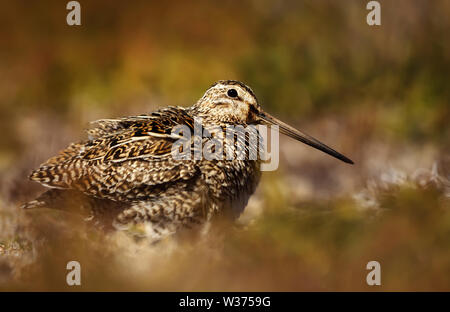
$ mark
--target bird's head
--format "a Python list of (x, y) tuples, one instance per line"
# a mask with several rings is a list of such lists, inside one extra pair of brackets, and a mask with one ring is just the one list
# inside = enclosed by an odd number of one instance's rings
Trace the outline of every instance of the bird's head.
[(212, 85), (205, 93), (201, 99), (194, 105), (193, 109), (200, 115), (209, 121), (214, 121), (223, 123), (240, 124), (250, 124), (256, 121), (254, 114), (260, 110), (260, 108), (257, 100), (252, 90), (247, 86), (239, 81), (231, 80), (221, 80)]
[(195, 113), (209, 123), (215, 123), (220, 124), (227, 123), (237, 125), (255, 125), (262, 124), (279, 126), (280, 132), (288, 136), (322, 151), (347, 163), (353, 164), (353, 161), (309, 135), (294, 128), (265, 112), (261, 108), (253, 91), (243, 83), (235, 80), (221, 80), (212, 85), (203, 96), (192, 108)]

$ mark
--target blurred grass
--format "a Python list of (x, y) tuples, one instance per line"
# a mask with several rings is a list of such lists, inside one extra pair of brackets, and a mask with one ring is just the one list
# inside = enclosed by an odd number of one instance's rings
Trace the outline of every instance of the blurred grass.
[[(450, 150), (450, 94), (447, 77), (450, 70), (450, 44), (448, 38), (450, 2), (411, 0), (382, 1), (382, 27), (367, 27), (365, 1), (222, 1), (217, 3), (204, 0), (193, 3), (172, 0), (163, 2), (133, 1), (118, 3), (104, 0), (82, 1), (82, 27), (70, 27), (65, 24), (65, 3), (46, 0), (40, 2), (10, 1), (2, 4), (0, 15), (0, 219), (0, 290), (70, 290), (65, 284), (65, 266), (68, 260), (80, 260), (83, 270), (83, 290), (372, 290), (365, 283), (367, 261), (376, 260), (382, 264), (382, 286), (378, 290), (449, 290), (450, 256), (448, 247), (450, 234), (448, 157)], [(136, 242), (120, 233), (105, 235), (60, 212), (39, 211), (27, 219), (17, 208), (18, 204), (30, 199), (43, 189), (25, 180), (30, 170), (69, 142), (80, 139), (81, 131), (89, 120), (147, 112), (166, 105), (191, 106), (215, 80), (238, 78), (252, 87), (264, 108), (348, 154), (357, 164), (353, 167), (344, 167), (312, 150), (282, 139), (280, 169), (275, 173), (266, 173), (260, 188), (247, 209), (246, 226), (214, 231), (198, 242), (169, 240), (150, 247), (143, 241)], [(402, 177), (390, 177), (397, 171), (405, 172), (406, 179), (425, 174), (409, 183), (402, 183)], [(441, 181), (428, 170), (437, 162)]]
[[(83, 123), (85, 111), (103, 110), (111, 116), (127, 112), (123, 104), (147, 103), (191, 105), (211, 83), (219, 79), (232, 78), (243, 80), (254, 88), (264, 106), (270, 110), (300, 121), (315, 115), (334, 112), (347, 115), (362, 109), (368, 114), (377, 112), (376, 129), (415, 142), (433, 139), (440, 143), (449, 142), (449, 89), (447, 85), (447, 74), (450, 70), (450, 45), (445, 35), (450, 23), (446, 16), (450, 9), (447, 1), (384, 1), (382, 27), (370, 27), (364, 22), (367, 11), (361, 1), (340, 2), (330, 1), (245, 1), (238, 3), (223, 0), (219, 6), (202, 0), (193, 5), (179, 1), (156, 2), (136, 1), (113, 5), (107, 1), (83, 2), (83, 26), (74, 28), (65, 25), (65, 7), (49, 0), (37, 3), (5, 2), (1, 15), (1, 47), (0, 103), (2, 110), (2, 129), (11, 133), (17, 120), (36, 111), (54, 113), (70, 122)], [(20, 154), (20, 139), (14, 135), (2, 136), (1, 143), (3, 153)]]
[[(45, 232), (45, 242), (41, 248), (39, 260), (23, 266), (20, 275), (9, 284), (0, 285), (0, 289), (33, 290), (75, 290), (65, 285), (65, 264), (72, 259), (82, 263), (82, 285), (77, 290), (186, 290), (203, 291), (224, 290), (228, 291), (359, 290), (449, 290), (450, 254), (448, 247), (450, 230), (450, 199), (439, 185), (431, 184), (425, 187), (404, 185), (379, 193), (380, 209), (363, 209), (351, 198), (342, 198), (330, 201), (315, 201), (293, 206), (288, 198), (275, 191), (264, 196), (266, 211), (253, 223), (244, 227), (233, 227), (219, 230), (215, 229), (201, 239), (176, 241), (169, 239), (151, 247), (145, 241), (134, 241), (122, 233), (104, 235), (76, 220), (64, 219), (55, 216), (54, 224), (49, 221), (49, 212), (33, 214), (33, 227), (40, 223)], [(371, 260), (380, 261), (382, 270), (382, 286), (373, 288), (365, 285), (366, 265)]]

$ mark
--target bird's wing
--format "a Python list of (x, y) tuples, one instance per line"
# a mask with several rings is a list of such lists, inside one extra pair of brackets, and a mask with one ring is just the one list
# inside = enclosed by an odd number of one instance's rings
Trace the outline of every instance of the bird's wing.
[(175, 126), (184, 125), (193, 131), (193, 119), (184, 108), (170, 107), (150, 114), (127, 118), (104, 120), (94, 122), (97, 127), (88, 131), (90, 140), (72, 144), (44, 163), (36, 170), (32, 172), (30, 179), (49, 187), (68, 189), (76, 189), (93, 196), (117, 200), (131, 201), (146, 198), (163, 190), (168, 183), (174, 183), (191, 179), (198, 174), (198, 169), (192, 161), (174, 160), (171, 154), (173, 143), (179, 138), (170, 133)]

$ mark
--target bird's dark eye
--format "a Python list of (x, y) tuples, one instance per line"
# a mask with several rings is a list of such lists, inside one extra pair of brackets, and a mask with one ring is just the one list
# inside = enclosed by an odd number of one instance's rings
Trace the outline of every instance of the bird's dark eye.
[(238, 96), (238, 94), (236, 90), (234, 89), (230, 89), (227, 91), (227, 95), (230, 97), (234, 98)]

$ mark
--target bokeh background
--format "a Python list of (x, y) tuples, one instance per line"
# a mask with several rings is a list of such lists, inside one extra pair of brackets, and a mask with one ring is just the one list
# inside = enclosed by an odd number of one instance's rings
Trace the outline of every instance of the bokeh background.
[[(367, 26), (366, 0), (337, 1), (131, 1), (81, 0), (81, 26), (67, 26), (65, 1), (2, 1), (0, 18), (0, 290), (74, 290), (65, 284), (66, 262), (79, 260), (83, 271), (82, 290), (287, 290), (450, 290), (450, 89), (447, 82), (450, 72), (449, 1), (401, 0), (381, 2), (381, 26)], [(84, 138), (83, 130), (91, 120), (144, 113), (169, 105), (191, 106), (213, 82), (220, 79), (238, 79), (251, 86), (266, 110), (334, 147), (355, 161), (352, 167), (287, 138), (282, 138), (280, 168), (274, 172), (267, 172), (244, 214), (234, 225), (195, 240), (167, 240), (151, 246), (144, 239), (136, 240), (122, 233), (99, 233), (72, 215), (53, 211), (38, 211), (27, 217), (18, 207), (44, 190), (26, 179), (30, 171), (70, 142)], [(380, 261), (382, 270), (382, 286), (370, 287), (366, 285), (366, 263), (372, 260)]]

